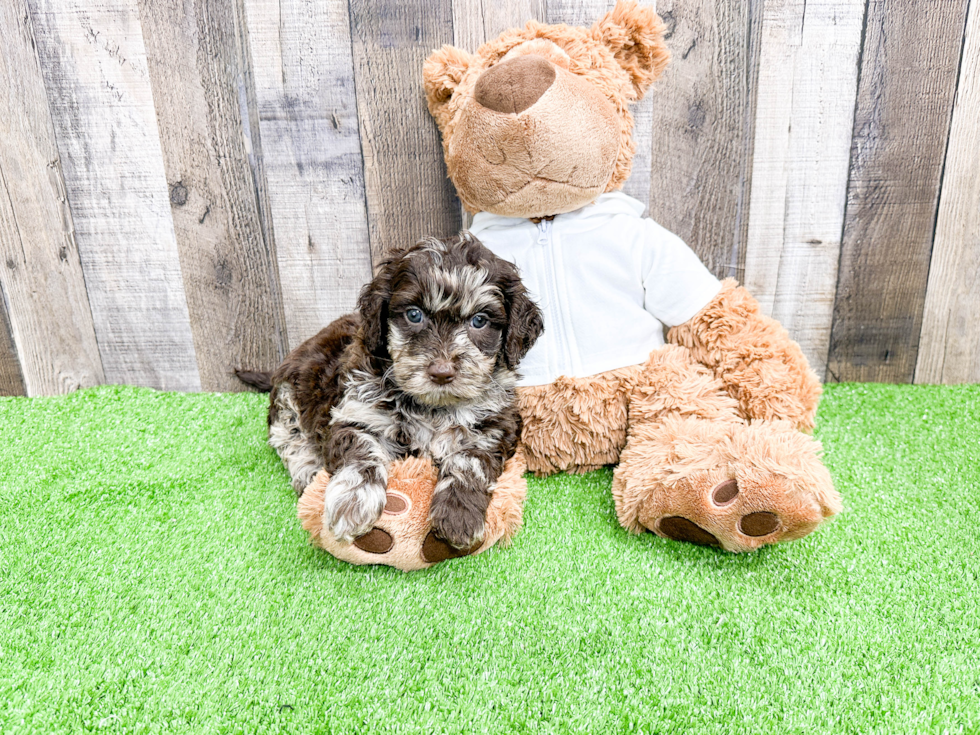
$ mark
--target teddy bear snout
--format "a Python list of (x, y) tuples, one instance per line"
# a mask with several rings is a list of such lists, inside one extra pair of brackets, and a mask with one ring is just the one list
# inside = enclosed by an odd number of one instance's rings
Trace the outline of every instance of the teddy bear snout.
[(487, 109), (506, 114), (518, 114), (532, 106), (554, 83), (556, 76), (555, 68), (549, 61), (535, 54), (527, 54), (498, 64), (485, 71), (477, 81), (474, 91), (474, 100)]

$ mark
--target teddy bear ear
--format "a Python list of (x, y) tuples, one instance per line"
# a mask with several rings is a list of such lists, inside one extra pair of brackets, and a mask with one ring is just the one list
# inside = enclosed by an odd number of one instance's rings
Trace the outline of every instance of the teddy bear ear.
[(447, 45), (432, 53), (426, 60), (423, 66), (423, 80), (429, 109), (441, 127), (443, 127), (440, 111), (450, 99), (475, 59), (471, 54), (451, 46)]
[(609, 48), (622, 68), (631, 76), (637, 100), (642, 97), (651, 83), (659, 77), (670, 58), (670, 53), (663, 41), (666, 26), (650, 6), (641, 6), (633, 0), (620, 0), (610, 12), (594, 24), (590, 32), (595, 39)]

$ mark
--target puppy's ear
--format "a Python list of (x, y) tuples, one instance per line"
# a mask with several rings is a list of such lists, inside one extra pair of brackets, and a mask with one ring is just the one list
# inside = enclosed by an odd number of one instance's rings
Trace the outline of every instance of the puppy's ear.
[(361, 339), (366, 349), (374, 359), (389, 360), (389, 356), (387, 347), (388, 331), (388, 308), (391, 297), (391, 283), (393, 275), (394, 261), (389, 259), (382, 263), (377, 275), (362, 290), (359, 297), (357, 310), (361, 318)]
[(429, 109), (439, 127), (442, 131), (448, 121), (445, 109), (454, 92), (475, 59), (472, 55), (455, 47), (446, 45), (435, 51), (428, 57), (423, 66), (423, 80)]
[(639, 6), (634, 0), (619, 0), (613, 10), (594, 24), (590, 32), (593, 38), (610, 49), (621, 67), (630, 75), (637, 100), (642, 98), (650, 84), (660, 76), (669, 60), (670, 53), (663, 41), (666, 26), (650, 6)]
[(543, 317), (538, 307), (529, 296), (520, 278), (516, 267), (509, 263), (502, 265), (504, 269), (503, 288), (508, 319), (503, 345), (503, 355), (506, 366), (512, 370), (517, 369), (519, 363), (527, 353), (544, 330)]

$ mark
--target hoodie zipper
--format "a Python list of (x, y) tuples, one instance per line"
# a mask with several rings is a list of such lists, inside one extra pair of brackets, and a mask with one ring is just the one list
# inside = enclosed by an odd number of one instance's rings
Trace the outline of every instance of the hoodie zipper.
[(559, 353), (556, 357), (563, 363), (557, 372), (564, 373), (572, 370), (572, 362), (568, 347), (568, 341), (566, 335), (563, 310), (560, 305), (559, 292), (555, 262), (555, 247), (552, 235), (553, 224), (552, 220), (541, 220), (537, 225), (538, 232), (537, 243), (543, 248), (542, 259), (544, 263), (549, 293), (549, 300), (554, 306), (551, 315), (553, 322), (545, 327), (554, 329), (556, 344)]

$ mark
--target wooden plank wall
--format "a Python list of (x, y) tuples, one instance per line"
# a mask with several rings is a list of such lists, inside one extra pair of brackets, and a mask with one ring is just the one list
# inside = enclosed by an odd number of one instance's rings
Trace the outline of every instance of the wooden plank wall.
[[(468, 50), (531, 18), (550, 23), (591, 24), (615, 4), (607, 0), (0, 0), (0, 395), (56, 394), (102, 383), (125, 383), (171, 390), (242, 390), (230, 371), (236, 365), (270, 369), (292, 347), (353, 306), (360, 288), (386, 250), (426, 234), (447, 235), (467, 223), (445, 171), (438, 134), (421, 93), (421, 63), (433, 48), (452, 43)], [(717, 275), (742, 280), (801, 345), (817, 371), (829, 381), (980, 382), (980, 134), (980, 0), (746, 0), (657, 0), (674, 57), (664, 77), (635, 109), (637, 154), (626, 192), (648, 204), (650, 215), (685, 238)]]

